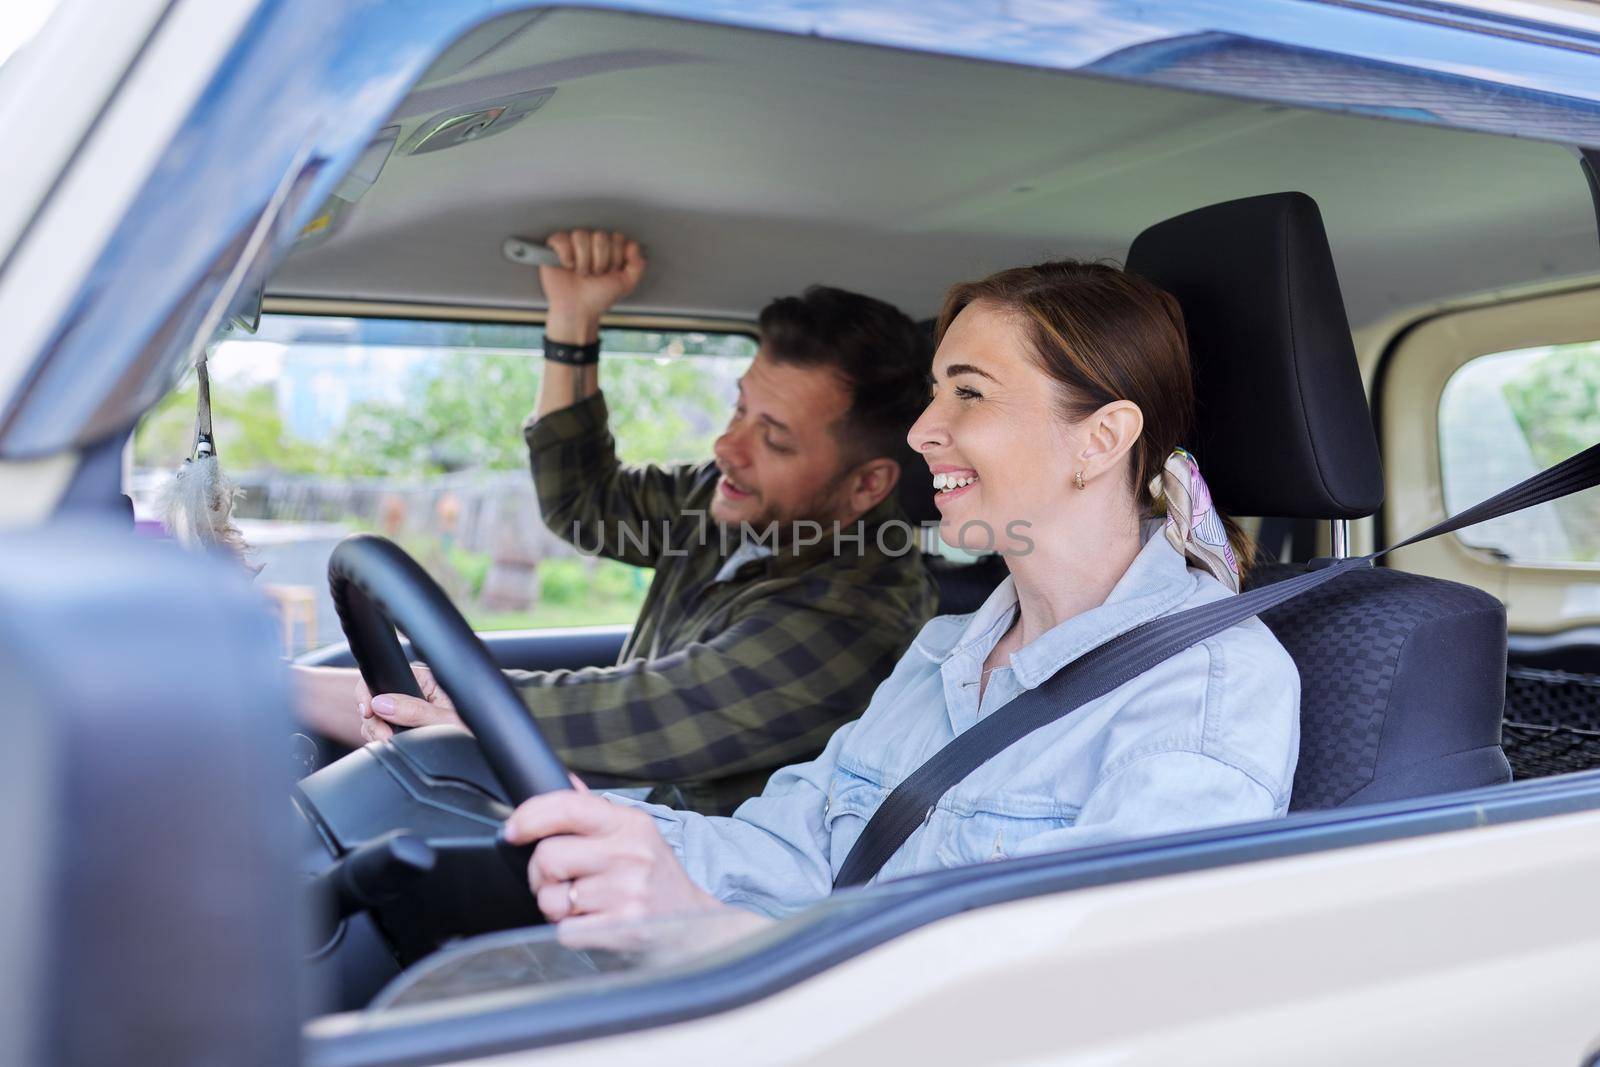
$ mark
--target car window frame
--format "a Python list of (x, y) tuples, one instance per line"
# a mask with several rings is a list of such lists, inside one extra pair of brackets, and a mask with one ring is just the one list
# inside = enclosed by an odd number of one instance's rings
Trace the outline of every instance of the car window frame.
[[(1386, 495), (1375, 521), (1375, 538), (1380, 547), (1445, 519), (1439, 427), (1440, 401), (1446, 384), (1465, 365), (1486, 355), (1548, 345), (1594, 341), (1600, 337), (1600, 287), (1588, 279), (1550, 290), (1479, 301), (1422, 315), (1395, 331), (1378, 360), (1373, 377), (1372, 396), (1383, 460)], [(1384, 565), (1473, 586), (1507, 600), (1508, 628), (1514, 633), (1551, 634), (1600, 624), (1600, 610), (1567, 610), (1566, 599), (1571, 588), (1600, 583), (1600, 563), (1501, 559), (1452, 535), (1397, 549)]]

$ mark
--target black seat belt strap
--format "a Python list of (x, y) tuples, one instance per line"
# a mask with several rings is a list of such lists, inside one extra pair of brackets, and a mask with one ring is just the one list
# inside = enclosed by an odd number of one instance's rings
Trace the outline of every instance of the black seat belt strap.
[(1600, 445), (1596, 445), (1402, 542), (1366, 556), (1335, 560), (1285, 580), (1144, 623), (1086, 652), (1037, 687), (1022, 694), (950, 741), (892, 790), (871, 817), (834, 880), (835, 889), (869, 882), (930, 814), (941, 797), (975, 769), (1023, 737), (1106, 694), (1172, 656), (1212, 636), (1352, 570), (1364, 569), (1390, 551), (1600, 485)]

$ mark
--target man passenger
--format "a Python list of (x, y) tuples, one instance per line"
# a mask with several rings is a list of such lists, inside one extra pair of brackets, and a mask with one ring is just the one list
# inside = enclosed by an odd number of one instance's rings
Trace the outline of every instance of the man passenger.
[[(622, 234), (579, 229), (549, 238), (562, 266), (539, 268), (548, 307), (544, 369), (536, 411), (524, 428), (544, 522), (583, 550), (655, 571), (646, 601), (614, 667), (508, 673), (558, 756), (580, 776), (655, 786), (650, 798), (708, 814), (725, 814), (759, 791), (774, 768), (812, 757), (840, 725), (855, 718), (936, 607), (936, 592), (895, 496), (906, 433), (926, 404), (931, 348), (912, 320), (881, 300), (819, 285), (769, 304), (759, 315), (760, 346), (711, 461), (674, 467), (624, 466), (617, 458), (598, 377), (600, 319), (637, 286), (647, 266), (638, 244)], [(459, 721), (425, 669), (417, 669), (425, 700), (388, 693), (369, 700), (354, 670), (300, 669), (303, 715), (313, 727), (351, 744), (389, 735), (391, 726)]]

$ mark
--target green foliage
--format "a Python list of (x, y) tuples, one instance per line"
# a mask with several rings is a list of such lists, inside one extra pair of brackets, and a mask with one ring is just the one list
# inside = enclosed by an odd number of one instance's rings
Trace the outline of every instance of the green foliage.
[[(441, 350), (415, 367), (399, 401), (357, 403), (328, 441), (313, 443), (286, 434), (274, 382), (262, 382), (241, 390), (214, 371), (213, 414), (219, 450), (231, 471), (416, 479), (459, 470), (523, 470), (528, 462), (521, 427), (536, 405), (542, 363), (534, 353), (467, 349)], [(601, 380), (621, 452), (633, 463), (703, 460), (727, 416), (735, 380), (754, 349), (750, 339), (739, 335), (606, 330), (603, 343), (611, 354), (601, 363)], [(141, 422), (136, 439), (136, 459), (142, 467), (171, 468), (188, 456), (193, 432), (195, 393), (192, 379), (165, 399)], [(213, 369), (260, 358), (260, 343), (244, 340), (219, 348)], [(492, 345), (498, 340), (492, 325), (474, 329), (468, 343)], [(283, 359), (326, 358), (290, 349)], [(654, 359), (617, 355), (626, 352), (662, 353)], [(516, 327), (518, 344), (527, 343), (526, 327)]]
[(474, 552), (455, 545), (445, 549), (444, 555), (447, 562), (460, 576), (470, 597), (475, 600), (482, 592), (492, 561), (491, 554), (484, 552)]
[(562, 605), (576, 604), (585, 598), (591, 584), (581, 559), (557, 558), (542, 560), (538, 569), (541, 604)]
[(601, 381), (619, 450), (629, 461), (662, 463), (704, 460), (710, 456), (712, 443), (723, 427), (731, 410), (732, 382), (745, 365), (708, 360), (682, 361), (619, 359), (601, 362)]
[(1504, 395), (1528, 441), (1536, 461), (1542, 466), (1552, 465), (1600, 441), (1600, 343), (1559, 345), (1504, 387)]
[[(220, 456), (230, 470), (302, 472), (315, 469), (319, 459), (316, 448), (287, 434), (278, 411), (276, 394), (272, 384), (262, 383), (241, 391), (212, 389), (213, 429)], [(174, 468), (190, 455), (195, 425), (197, 390), (191, 376), (188, 382), (162, 400), (140, 423), (135, 434), (135, 452), (141, 465), (161, 469)]]
[(370, 402), (355, 405), (325, 449), (320, 466), (323, 473), (357, 476), (417, 477), (465, 469), (511, 470), (527, 465), (520, 427), (538, 395), (537, 363), (526, 356), (454, 352), (440, 356), (434, 373), (421, 375), (412, 383), (406, 400), (396, 405)]
[[(305, 441), (286, 431), (276, 380), (260, 381), (260, 369), (280, 357), (286, 370), (351, 374), (360, 361), (344, 362), (325, 348), (277, 349), (278, 341), (238, 341), (219, 348), (213, 363), (213, 414), (220, 457), (234, 476), (264, 473), (317, 476), (303, 484), (320, 485), (375, 478), (420, 485), (454, 471), (526, 471), (528, 459), (521, 427), (536, 405), (542, 362), (528, 344), (527, 328), (486, 326), (445, 342), (493, 348), (436, 349), (408, 362), (410, 378), (385, 401), (356, 402), (327, 440)], [(601, 380), (620, 454), (630, 462), (668, 463), (705, 460), (730, 411), (735, 381), (754, 352), (750, 338), (735, 335), (606, 330)], [(432, 530), (401, 533), (401, 544), (441, 582), (479, 630), (633, 622), (648, 588), (650, 572), (604, 560), (556, 556), (539, 561), (540, 598), (528, 611), (491, 613), (474, 610), (492, 565), (491, 553), (467, 550)], [(143, 469), (173, 469), (190, 453), (197, 396), (192, 378), (142, 419), (135, 438), (135, 463)], [(346, 520), (351, 529), (374, 528), (371, 516)]]
[[(537, 403), (540, 364), (526, 356), (459, 352), (442, 356), (435, 371), (417, 383), (407, 401), (400, 404), (365, 403), (354, 406), (317, 465), (320, 472), (356, 476), (418, 477), (464, 469), (522, 470), (528, 462), (521, 426)], [(602, 362), (601, 380), (619, 446), (631, 462), (693, 461), (709, 456), (711, 444), (726, 418), (731, 378), (742, 366), (718, 366), (707, 361), (618, 359)]]
[(616, 601), (560, 605), (542, 604), (526, 612), (485, 612), (468, 609), (464, 614), (475, 631), (486, 631), (628, 624), (634, 623), (637, 618), (639, 605)]
[[(1527, 441), (1535, 462), (1546, 468), (1600, 441), (1600, 342), (1557, 345), (1504, 385), (1503, 394)], [(1574, 559), (1591, 561), (1600, 559), (1600, 498), (1593, 489), (1558, 501), (1553, 505), (1570, 540)]]
[(538, 570), (540, 586), (540, 605), (568, 607), (583, 604), (627, 604), (637, 610), (648, 588), (651, 571), (610, 560), (581, 557), (558, 557), (541, 560)]
[[(536, 404), (539, 377), (538, 362), (525, 356), (458, 352), (441, 357), (433, 374), (419, 375), (404, 403), (357, 403), (328, 443), (313, 444), (286, 433), (271, 383), (256, 384), (241, 392), (219, 384), (213, 391), (213, 417), (219, 449), (230, 470), (416, 479), (463, 469), (522, 470), (528, 462), (521, 426)], [(744, 364), (707, 366), (708, 362), (623, 359), (602, 363), (602, 384), (621, 451), (633, 462), (694, 461), (709, 457), (711, 444), (726, 418), (732, 381)], [(138, 426), (135, 449), (140, 466), (173, 468), (190, 454), (197, 396), (192, 382), (166, 397)]]
[(671, 358), (689, 356), (753, 357), (756, 344), (751, 337), (738, 334), (704, 333), (690, 332), (684, 333), (608, 328), (602, 332), (602, 342), (605, 349), (610, 352), (655, 353)]
[(649, 584), (651, 572), (612, 561), (579, 557), (546, 558), (539, 565), (540, 596), (534, 608), (519, 612), (497, 612), (467, 611), (471, 626), (480, 631), (616, 624), (630, 624), (636, 620)]

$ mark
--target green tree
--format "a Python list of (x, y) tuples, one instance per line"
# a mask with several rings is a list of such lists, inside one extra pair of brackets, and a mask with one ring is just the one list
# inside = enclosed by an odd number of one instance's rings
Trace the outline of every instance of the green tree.
[[(400, 404), (368, 402), (354, 406), (324, 451), (320, 469), (329, 474), (404, 477), (467, 469), (517, 470), (528, 464), (521, 426), (536, 404), (540, 366), (536, 359), (520, 355), (457, 352), (442, 356), (433, 372), (420, 376), (410, 396)], [(621, 453), (632, 462), (695, 461), (709, 456), (711, 443), (726, 419), (733, 378), (742, 370), (743, 362), (702, 359), (681, 360), (616, 358), (602, 362), (601, 379)]]
[[(1555, 346), (1503, 386), (1503, 393), (1538, 465), (1549, 467), (1600, 441), (1600, 341)], [(1600, 560), (1600, 491), (1588, 490), (1552, 503), (1569, 540), (1576, 561)]]
[(1548, 467), (1600, 441), (1600, 343), (1582, 343), (1557, 346), (1504, 386), (1504, 394), (1539, 464)]
[(727, 422), (736, 388), (734, 383), (748, 360), (716, 359), (651, 360), (621, 359), (601, 362), (601, 381), (620, 454), (631, 462), (696, 462), (710, 457), (712, 443)]
[(358, 476), (412, 477), (465, 469), (510, 470), (527, 465), (520, 426), (534, 405), (538, 385), (537, 362), (523, 355), (456, 352), (442, 355), (432, 371), (420, 375), (401, 404), (368, 402), (355, 405), (324, 449), (321, 468), (325, 473)]
[[(273, 383), (258, 383), (241, 390), (214, 378), (213, 416), (219, 453), (230, 470), (358, 477), (419, 478), (457, 470), (522, 470), (528, 462), (521, 426), (536, 404), (542, 362), (532, 352), (446, 351), (418, 367), (399, 402), (359, 402), (326, 442), (309, 442), (286, 432)], [(655, 359), (613, 355), (601, 363), (601, 378), (620, 452), (628, 461), (665, 463), (702, 460), (726, 421), (737, 377), (748, 364), (750, 340), (734, 335), (664, 334), (645, 331), (607, 331), (606, 343), (615, 352), (663, 352)], [(134, 454), (143, 467), (174, 467), (190, 454), (194, 424), (195, 388), (192, 377), (140, 422)]]
[[(221, 460), (232, 470), (303, 472), (315, 470), (318, 460), (316, 449), (286, 433), (278, 410), (275, 389), (270, 383), (260, 383), (242, 391), (213, 388), (212, 395), (213, 433)], [(140, 423), (135, 434), (135, 453), (141, 465), (156, 468), (174, 468), (191, 455), (195, 425), (197, 392), (191, 371), (190, 380), (162, 400)]]

